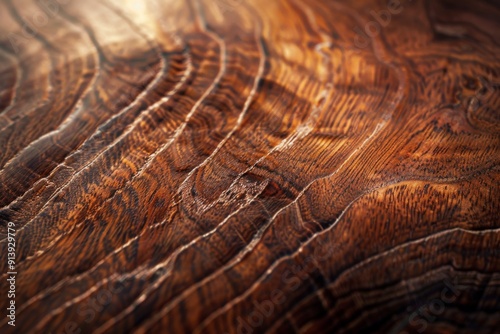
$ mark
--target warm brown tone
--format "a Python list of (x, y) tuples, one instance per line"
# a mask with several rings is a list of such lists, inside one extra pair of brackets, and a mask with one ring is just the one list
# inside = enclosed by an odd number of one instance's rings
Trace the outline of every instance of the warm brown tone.
[[(417, 332), (424, 328), (429, 333), (492, 333), (500, 327), (500, 93), (500, 8), (497, 1), (403, 1), (398, 8), (384, 1), (278, 0), (47, 1), (46, 7), (33, 0), (0, 1), (0, 159), (1, 333), (302, 333)], [(16, 327), (7, 326), (7, 224), (10, 220), (16, 224)], [(390, 20), (382, 15), (378, 24), (369, 11), (392, 13)]]

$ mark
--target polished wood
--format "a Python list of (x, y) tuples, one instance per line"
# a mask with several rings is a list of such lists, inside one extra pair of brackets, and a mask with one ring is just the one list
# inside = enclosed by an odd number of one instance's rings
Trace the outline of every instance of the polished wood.
[(0, 5), (0, 195), (0, 309), (9, 307), (8, 226), (15, 226), (15, 328), (4, 315), (0, 320), (1, 333), (405, 333), (494, 333), (500, 329), (500, 11), (499, 1), (403, 0), (399, 1), (295, 0), (84, 0), (1, 0)]

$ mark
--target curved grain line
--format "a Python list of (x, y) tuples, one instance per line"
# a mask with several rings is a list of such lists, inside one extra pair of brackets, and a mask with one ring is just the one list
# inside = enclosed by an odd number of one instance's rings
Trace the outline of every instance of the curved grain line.
[[(207, 163), (211, 157), (213, 157), (234, 132), (241, 123), (244, 115), (249, 107), (252, 100), (256, 92), (260, 79), (263, 75), (266, 58), (264, 54), (262, 45), (259, 43), (259, 49), (261, 56), (259, 70), (254, 82), (254, 85), (251, 92), (244, 105), (243, 111), (241, 112), (237, 123), (233, 129), (217, 147), (212, 154), (193, 170), (188, 175), (179, 188), (180, 190), (186, 181), (194, 172), (198, 168)], [(96, 333), (101, 333), (105, 331), (118, 321), (122, 319), (140, 304), (144, 301), (148, 293), (155, 290), (169, 275), (165, 275), (159, 279), (144, 292), (139, 299), (138, 299), (126, 309), (103, 325), (96, 330)], [(198, 240), (195, 240), (189, 244), (177, 249), (164, 261), (152, 269), (164, 267), (170, 263), (174, 263), (178, 255), (188, 246), (189, 246)], [(213, 234), (217, 228), (217, 227), (213, 230), (208, 232), (197, 239)], [(159, 224), (165, 224), (166, 219)], [(230, 215), (226, 218), (229, 219)], [(256, 33), (257, 37), (258, 33)], [(172, 261), (168, 260), (172, 259)]]
[(329, 289), (334, 286), (337, 281), (342, 277), (364, 265), (386, 255), (394, 252), (409, 245), (416, 244), (427, 241), (431, 239), (438, 238), (443, 236), (449, 234), (459, 231), (470, 234), (481, 235), (489, 233), (495, 233), (500, 232), (500, 228), (492, 229), (486, 229), (478, 231), (472, 230), (457, 227), (455, 228), (448, 228), (421, 238), (411, 240), (395, 246), (380, 253), (375, 254), (354, 265), (347, 268), (340, 273), (338, 275), (334, 280), (330, 282), (324, 287), (320, 290), (316, 291), (308, 296), (304, 297), (301, 301), (297, 302), (293, 308), (293, 309), (288, 312), (293, 312), (294, 309), (299, 308), (300, 305), (305, 302), (311, 298), (320, 291), (324, 290)]
[[(160, 147), (149, 157), (147, 162), (143, 165), (135, 175), (125, 183), (124, 187), (131, 182), (137, 177), (140, 176), (145, 169), (150, 166), (155, 157), (169, 147), (175, 139), (179, 137), (194, 113), (196, 112), (203, 101), (210, 95), (211, 91), (215, 88), (225, 72), (226, 68), (226, 60), (227, 54), (225, 44), (223, 40), (219, 38), (217, 38), (221, 48), (221, 65), (217, 76), (201, 97), (199, 98), (186, 117), (185, 121), (177, 128), (173, 137), (166, 143)], [(120, 250), (132, 243), (137, 237), (137, 239), (146, 232), (144, 230), (141, 234), (128, 241), (128, 242), (119, 249)], [(121, 192), (121, 189), (117, 191), (109, 198), (104, 203), (109, 202), (117, 193)], [(71, 232), (70, 231), (57, 237), (52, 244), (56, 242), (63, 236)], [(104, 205), (103, 203), (94, 214), (93, 217), (101, 210)], [(151, 225), (150, 229), (155, 228), (161, 224)], [(76, 224), (75, 228), (82, 224), (83, 223)], [(38, 299), (43, 298), (42, 297), (36, 298)]]
[[(56, 48), (42, 36), (37, 33), (33, 36), (37, 41), (48, 49), (44, 51), (46, 51), (50, 60), (51, 66), (53, 70), (55, 67), (54, 55), (51, 53), (55, 51), (59, 52), (61, 51)], [(20, 15), (16, 7), (12, 4), (11, 0), (6, 0), (5, 3), (11, 15), (18, 25), (22, 28), (26, 23), (24, 19)], [(53, 100), (52, 85), (52, 79), (53, 71), (48, 71), (50, 72), (47, 78), (47, 89), (46, 91), (48, 96), (47, 100), (44, 100), (44, 104), (42, 106), (36, 107), (30, 112), (22, 116), (24, 117), (33, 113), (37, 110), (42, 109), (48, 102), (48, 100)], [(6, 165), (18, 154), (15, 154), (14, 157), (5, 162), (0, 170), (0, 176), (2, 175), (2, 171), (4, 170)], [(6, 128), (13, 125), (16, 122), (11, 120), (11, 123), (1, 129), (0, 131), (2, 131)], [(13, 135), (11, 134), (8, 139), (5, 147), (8, 147), (10, 142)]]
[[(55, 134), (62, 131), (67, 126), (68, 126), (82, 108), (82, 102), (84, 98), (88, 96), (94, 87), (94, 83), (102, 76), (102, 66), (101, 62), (109, 62), (103, 52), (91, 29), (86, 25), (73, 16), (61, 11), (58, 16), (67, 20), (66, 21), (73, 25), (78, 27), (86, 33), (94, 47), (99, 57), (97, 57), (98, 61), (97, 70), (87, 87), (75, 103), (72, 110), (77, 110), (77, 113), (70, 112), (57, 128), (34, 140), (8, 161), (0, 171), (0, 176), (8, 164), (23, 152), (29, 150), (30, 146), (34, 145), (38, 142)], [(163, 72), (167, 67), (167, 63), (160, 48), (157, 43), (152, 43), (141, 30), (138, 26), (134, 26), (135, 30), (156, 50), (159, 57), (162, 61), (162, 69), (156, 74), (155, 78), (151, 81), (146, 90), (137, 95), (135, 99), (128, 105), (123, 108), (98, 127), (104, 126), (107, 124), (113, 119), (128, 111), (135, 103), (141, 100), (141, 98), (147, 95), (152, 87), (161, 79)], [(132, 22), (115, 12), (123, 21), (132, 26)], [(78, 148), (82, 147), (85, 141), (75, 150), (78, 151)], [(63, 163), (58, 163), (54, 169), (55, 169)], [(97, 131), (96, 131), (88, 137), (91, 138)]]
[[(15, 81), (13, 88), (12, 86), (13, 91), (13, 95), (10, 100), (8, 105), (2, 110), (0, 112), (0, 117), (4, 117), (3, 115), (7, 113), (16, 104), (17, 100), (18, 91), (22, 80), (24, 76), (24, 72), (22, 69), (21, 63), (19, 59), (14, 55), (7, 51), (2, 47), (0, 47), (0, 50), (10, 58), (14, 59), (16, 64), (17, 64), (16, 69), (16, 83)], [(6, 115), (5, 117), (6, 120), (10, 120), (12, 123), (9, 124), (9, 125), (13, 123)]]
[[(229, 310), (235, 304), (249, 296), (254, 288), (255, 288), (264, 280), (271, 275), (272, 271), (281, 263), (289, 259), (291, 259), (302, 251), (304, 247), (313, 242), (316, 237), (325, 234), (335, 226), (349, 210), (351, 206), (357, 202), (358, 200), (367, 195), (376, 191), (390, 187), (394, 187), (402, 183), (406, 183), (411, 181), (415, 181), (415, 179), (406, 179), (402, 180), (398, 180), (382, 185), (383, 186), (367, 190), (352, 200), (344, 209), (337, 218), (334, 223), (329, 226), (325, 229), (314, 233), (310, 238), (305, 241), (303, 245), (294, 252), (279, 259), (273, 262), (267, 270), (242, 294), (239, 295), (219, 309), (215, 310), (197, 327), (193, 333), (195, 334), (202, 330), (205, 327), (218, 315), (222, 314)], [(465, 177), (464, 178), (454, 179), (453, 183), (462, 181)], [(443, 181), (443, 183), (450, 183), (449, 181)], [(422, 182), (426, 180), (417, 180)]]
[[(185, 82), (190, 74), (192, 69), (189, 54), (187, 52), (188, 60), (188, 68), (185, 74), (173, 89), (172, 91), (162, 98), (140, 113), (133, 123), (129, 124), (124, 132), (105, 148), (100, 150), (94, 158), (84, 165), (66, 182), (51, 196), (45, 204), (32, 219), (25, 224), (22, 228), (18, 229), (18, 232), (23, 230), (27, 226), (45, 209), (48, 207), (50, 201), (52, 200), (66, 188), (70, 185), (72, 180), (74, 179), (95, 162), (100, 157), (119, 142), (130, 133), (134, 130), (137, 125), (145, 116), (149, 112), (153, 110), (169, 100), (180, 88)], [(155, 78), (148, 86), (145, 91), (141, 92), (130, 104), (122, 109), (119, 113), (115, 114), (97, 128), (95, 132), (85, 141), (80, 145), (79, 149), (75, 150), (68, 158), (78, 153), (80, 148), (87, 142), (91, 140), (100, 133), (101, 129), (112, 121), (124, 114), (140, 101), (160, 81), (167, 66), (164, 55), (160, 51), (160, 55), (163, 64), (162, 69), (158, 73)], [(49, 176), (39, 180), (37, 182), (50, 177), (56, 170), (58, 166), (64, 165), (64, 161), (59, 163)], [(16, 201), (27, 193), (33, 186), (22, 195), (17, 198)], [(1, 243), (6, 239), (1, 239), (0, 242)], [(15, 202), (12, 202), (8, 207)]]
[[(59, 132), (61, 127), (64, 127), (67, 122), (74, 113), (70, 112), (57, 128), (37, 138), (32, 141), (25, 147), (15, 154), (12, 158), (8, 160), (0, 170), (0, 176), (2, 175), (6, 167), (11, 163), (24, 152), (28, 150), (30, 146), (34, 145), (41, 140), (46, 137), (50, 137), (50, 135), (54, 133)], [(97, 70), (88, 84), (84, 92), (75, 103), (71, 110), (74, 110), (81, 108), (81, 102), (83, 97), (92, 89), (93, 85), (100, 76), (101, 72), (100, 71), (101, 68), (100, 63), (100, 59), (101, 58), (97, 57)], [(61, 13), (59, 16), (62, 18), (66, 18), (69, 23), (76, 26), (80, 26), (77, 24), (70, 20), (65, 16)], [(94, 43), (94, 40), (89, 37), (89, 38), (96, 48), (97, 51), (97, 47)], [(55, 66), (51, 55), (50, 56), (52, 65)], [(84, 29), (81, 29), (85, 32), (89, 35), (88, 31)], [(25, 117), (29, 115), (35, 111), (22, 116)], [(52, 88), (50, 84), (47, 87)], [(40, 108), (35, 108), (36, 110)], [(5, 205), (2, 209), (6, 207)], [(52, 71), (49, 72), (52, 73)]]
[(259, 230), (244, 250), (239, 252), (231, 261), (197, 283), (189, 287), (173, 300), (168, 303), (163, 307), (153, 316), (141, 326), (142, 330), (145, 331), (153, 324), (167, 314), (170, 310), (184, 299), (188, 295), (207, 282), (214, 279), (227, 269), (233, 267), (238, 263), (257, 246), (264, 234), (278, 215), (284, 210), (292, 205), (317, 181), (321, 179), (326, 179), (336, 174), (352, 157), (356, 152), (364, 147), (379, 131), (385, 124), (385, 122), (381, 122), (376, 127), (372, 134), (366, 138), (360, 147), (356, 148), (340, 166), (333, 172), (323, 177), (320, 177), (313, 180), (306, 186), (303, 189), (294, 200), (287, 205), (278, 210), (266, 223)]

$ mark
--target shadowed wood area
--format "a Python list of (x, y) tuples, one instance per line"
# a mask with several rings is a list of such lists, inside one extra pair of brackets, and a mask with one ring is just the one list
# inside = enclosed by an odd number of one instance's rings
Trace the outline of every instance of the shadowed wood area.
[(0, 0), (0, 286), (0, 333), (187, 333), (192, 334), (314, 333), (498, 333), (500, 322), (500, 10), (499, 1), (405, 0), (398, 1), (296, 0), (45, 0)]

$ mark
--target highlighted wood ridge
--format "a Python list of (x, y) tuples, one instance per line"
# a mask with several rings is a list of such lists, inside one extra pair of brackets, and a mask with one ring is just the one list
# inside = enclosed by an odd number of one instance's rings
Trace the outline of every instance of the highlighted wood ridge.
[(500, 6), (496, 1), (348, 0), (122, 0), (0, 0), (0, 287), (0, 333), (190, 333), (200, 334), (305, 333), (494, 333), (500, 326)]

